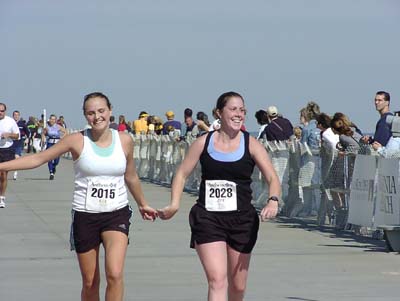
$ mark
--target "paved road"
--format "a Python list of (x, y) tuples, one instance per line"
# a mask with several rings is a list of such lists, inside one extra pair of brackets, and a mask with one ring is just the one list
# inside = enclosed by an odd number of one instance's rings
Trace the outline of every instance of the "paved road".
[[(350, 233), (336, 233), (330, 228), (318, 228), (310, 221), (295, 219), (279, 219), (261, 224), (258, 241), (253, 255), (246, 299), (255, 301), (278, 300), (328, 301), (333, 300), (400, 300), (400, 255), (393, 253), (386, 253), (384, 242), (355, 236)], [(72, 161), (62, 160), (54, 181), (49, 181), (46, 166), (30, 171), (20, 171), (18, 181), (10, 180), (7, 195), (7, 207), (0, 210), (0, 301), (55, 301), (80, 300), (80, 275), (75, 253), (69, 251), (70, 208), (73, 185)], [(206, 300), (206, 284), (201, 265), (194, 251), (188, 247), (189, 239), (188, 212), (196, 197), (185, 193), (180, 211), (172, 221), (145, 222), (138, 218), (133, 223), (131, 240), (126, 261), (126, 300), (149, 301), (161, 300), (188, 301)], [(143, 183), (145, 195), (153, 207), (163, 207), (169, 200), (169, 188)]]

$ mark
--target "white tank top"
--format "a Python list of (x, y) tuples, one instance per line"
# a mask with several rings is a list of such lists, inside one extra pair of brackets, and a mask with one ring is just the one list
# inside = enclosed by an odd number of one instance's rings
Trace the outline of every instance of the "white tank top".
[(116, 130), (110, 129), (112, 133), (112, 141), (111, 145), (105, 148), (99, 147), (89, 138), (90, 134), (89, 130), (84, 130), (84, 143), (82, 152), (77, 160), (74, 161), (75, 179), (74, 186), (74, 193), (72, 209), (78, 211), (95, 213), (115, 211), (124, 207), (128, 204), (128, 200), (124, 177), (126, 166), (126, 157), (122, 147), (119, 135)]

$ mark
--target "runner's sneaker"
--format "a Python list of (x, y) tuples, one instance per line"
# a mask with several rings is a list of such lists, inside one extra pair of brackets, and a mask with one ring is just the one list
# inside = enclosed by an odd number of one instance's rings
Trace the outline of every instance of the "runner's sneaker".
[(15, 171), (13, 176), (13, 180), (17, 180), (17, 175), (18, 175), (17, 171)]
[(54, 175), (55, 174), (51, 173), (50, 174), (49, 180), (54, 180)]
[(0, 208), (5, 208), (5, 197), (4, 196), (0, 196)]

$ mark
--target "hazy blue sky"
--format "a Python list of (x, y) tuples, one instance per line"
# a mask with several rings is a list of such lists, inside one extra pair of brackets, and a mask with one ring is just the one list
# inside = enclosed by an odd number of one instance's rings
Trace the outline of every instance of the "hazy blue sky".
[(70, 126), (79, 127), (85, 125), (81, 110), (83, 95), (93, 91), (101, 91), (108, 95), (114, 107), (114, 115), (125, 114), (129, 120), (135, 119), (141, 110), (164, 117), (166, 111), (172, 109), (181, 121), (185, 107), (210, 114), (216, 98), (229, 89), (243, 94), (249, 112), (246, 123), (249, 130), (258, 130), (253, 113), (270, 105), (276, 105), (281, 113), (297, 125), (299, 110), (310, 100), (316, 100), (323, 111), (331, 114), (337, 111), (344, 112), (365, 131), (373, 131), (378, 116), (372, 101), (377, 90), (387, 90), (392, 94), (392, 110), (400, 110), (400, 2), (395, 0), (323, 1), (290, 1), (174, 0), (156, 1), (0, 0), (0, 100), (8, 105), (9, 114), (15, 109), (21, 110), (22, 116), (39, 115), (44, 107), (50, 113), (63, 114)]

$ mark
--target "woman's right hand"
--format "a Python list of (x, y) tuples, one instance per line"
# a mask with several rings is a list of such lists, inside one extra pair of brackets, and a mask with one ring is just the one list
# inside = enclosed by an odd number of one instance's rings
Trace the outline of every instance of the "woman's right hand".
[(171, 204), (161, 209), (157, 209), (157, 212), (160, 219), (166, 220), (171, 218), (175, 215), (179, 208), (178, 206), (174, 205)]
[(147, 205), (143, 206), (141, 206), (139, 207), (139, 211), (141, 215), (144, 220), (150, 220), (155, 221), (155, 220), (157, 217), (157, 211), (151, 207)]

